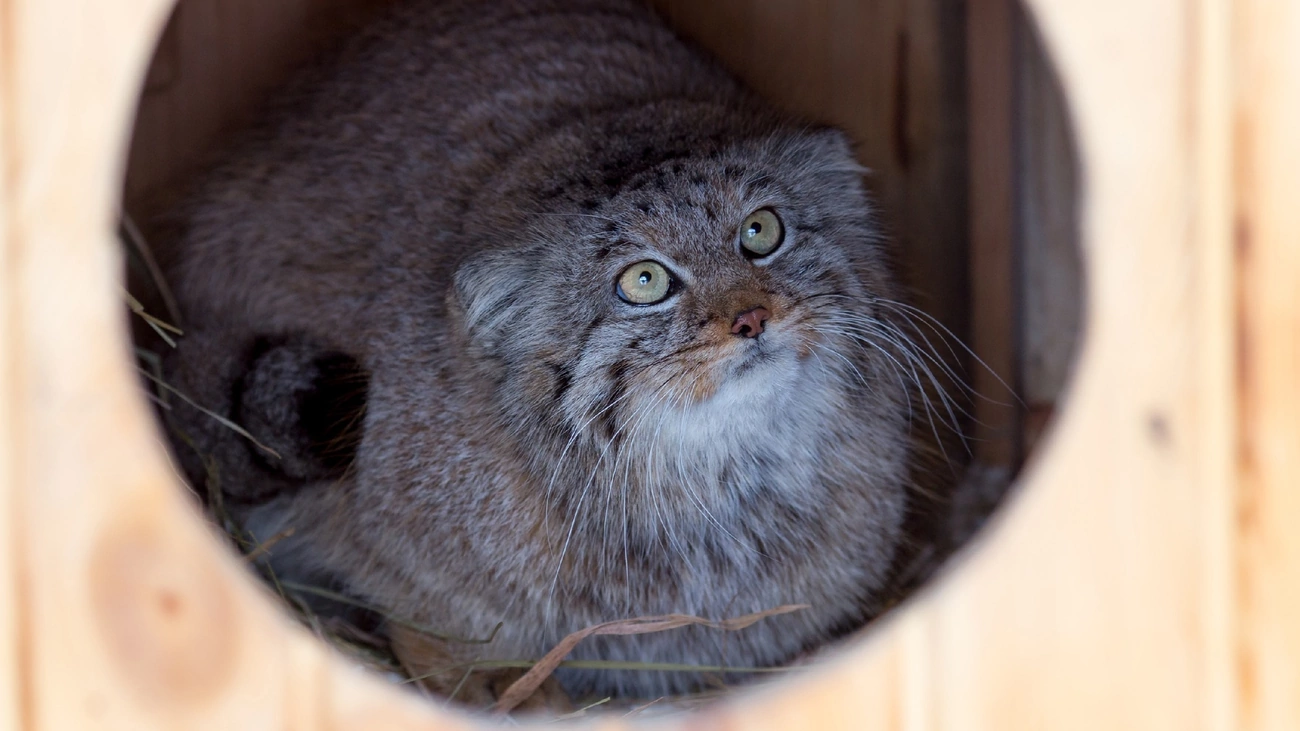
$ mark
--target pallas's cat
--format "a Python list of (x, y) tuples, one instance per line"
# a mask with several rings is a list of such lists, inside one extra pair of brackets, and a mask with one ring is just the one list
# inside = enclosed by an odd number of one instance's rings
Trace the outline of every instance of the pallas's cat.
[[(902, 306), (850, 146), (841, 132), (781, 114), (669, 30), (636, 0), (405, 1), (295, 78), (168, 215), (167, 274), (180, 297), (187, 333), (165, 365), (174, 388), (240, 424), (278, 453), (272, 455), (194, 409), (175, 407), (176, 449), (196, 483), (218, 476), (225, 507), (260, 540), (293, 529), (272, 551), (277, 572), (323, 582), (398, 616), (461, 638), (496, 636), (488, 645), (437, 639), (391, 625), (397, 655), (444, 691), (461, 681), (466, 660), (536, 659), (571, 631), (611, 619), (677, 613), (720, 619), (794, 603), (809, 607), (732, 633), (702, 628), (585, 641), (574, 658), (742, 667), (772, 667), (851, 629), (880, 611), (901, 550), (916, 472), (917, 359), (907, 340)], [(565, 670), (558, 677), (571, 693), (656, 695), (698, 688), (697, 672)], [(495, 675), (480, 672), (458, 694), (473, 703), (491, 699)], [(754, 38), (781, 54), (779, 37)]]

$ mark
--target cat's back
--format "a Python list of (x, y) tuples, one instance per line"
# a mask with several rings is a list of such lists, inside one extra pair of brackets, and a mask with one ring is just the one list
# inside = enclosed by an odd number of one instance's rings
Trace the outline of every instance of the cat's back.
[(485, 188), (512, 174), (542, 141), (561, 132), (582, 135), (584, 124), (603, 115), (645, 108), (673, 99), (719, 100), (738, 91), (724, 71), (683, 44), (638, 0), (408, 0), (397, 5), (295, 77), (273, 97), (259, 121), (202, 176), (188, 199), (173, 212), (172, 230), (180, 231), (171, 274), (191, 319), (235, 323), (256, 321), (272, 329), (295, 329), (304, 317), (330, 328), (330, 312), (349, 319), (373, 305), (377, 292), (401, 288), (414, 275), (439, 288), (464, 249)]
[(390, 161), (419, 159), (425, 163), (441, 162), (449, 179), (487, 165), (577, 118), (673, 98), (714, 98), (735, 91), (733, 83), (711, 62), (688, 48), (639, 0), (404, 0), (309, 72), (270, 121), (272, 130), (281, 122), (281, 142), (302, 134), (325, 151), (345, 134), (348, 148), (379, 154)]

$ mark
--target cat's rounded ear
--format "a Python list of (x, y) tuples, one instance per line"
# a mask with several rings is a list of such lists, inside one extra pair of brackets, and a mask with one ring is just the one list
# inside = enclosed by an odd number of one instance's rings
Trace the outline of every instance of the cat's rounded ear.
[(471, 340), (488, 350), (492, 350), (511, 329), (512, 324), (526, 323), (530, 304), (528, 299), (536, 294), (533, 280), (537, 276), (534, 258), (528, 251), (512, 250), (490, 250), (477, 253), (467, 259), (457, 268), (449, 296), (449, 307), (454, 314), (459, 315), (464, 330)]
[(843, 173), (859, 177), (869, 174), (870, 170), (858, 163), (854, 150), (854, 144), (847, 134), (839, 128), (828, 126), (818, 126), (809, 128), (787, 143), (786, 153), (791, 162), (796, 165), (814, 167), (816, 172), (832, 172)]
[(830, 126), (818, 126), (811, 130), (813, 138), (833, 155), (840, 156), (854, 157), (853, 144), (847, 133), (839, 128)]

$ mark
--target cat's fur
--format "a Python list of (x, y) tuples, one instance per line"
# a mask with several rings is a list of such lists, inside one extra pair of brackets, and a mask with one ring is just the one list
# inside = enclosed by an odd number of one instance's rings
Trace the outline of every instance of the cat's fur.
[[(782, 116), (677, 37), (634, 0), (445, 1), (402, 4), (283, 90), (262, 121), (209, 172), (171, 216), (176, 232), (168, 273), (190, 330), (166, 366), (174, 386), (244, 425), (282, 453), (278, 460), (196, 411), (175, 408), (176, 426), (195, 444), (176, 447), (198, 482), (215, 467), (228, 504), (263, 538), (291, 526), (295, 538), (275, 547), (281, 570), (326, 574), (360, 597), (448, 634), (483, 637), (504, 623), (492, 644), (442, 647), (448, 659), (535, 659), (568, 633), (594, 623), (631, 616), (682, 613), (718, 619), (800, 602), (810, 607), (731, 634), (701, 628), (586, 641), (573, 657), (734, 666), (774, 666), (877, 614), (902, 538), (916, 456), (909, 430), (913, 376), (901, 351), (894, 285), (851, 152), (842, 133)], [(572, 692), (655, 694), (696, 688), (701, 678), (687, 673), (570, 671), (560, 677)], [(633, 307), (614, 295), (621, 269), (647, 258), (666, 263), (681, 279), (681, 290), (660, 306)], [(742, 219), (765, 205), (779, 212), (788, 233), (780, 251), (762, 263), (743, 257), (736, 241)], [(322, 383), (353, 385), (349, 403), (366, 402), (360, 427), (310, 434)], [(758, 304), (772, 312), (765, 334), (753, 340), (729, 332), (735, 314)], [(327, 458), (331, 438), (356, 461), (345, 468)]]

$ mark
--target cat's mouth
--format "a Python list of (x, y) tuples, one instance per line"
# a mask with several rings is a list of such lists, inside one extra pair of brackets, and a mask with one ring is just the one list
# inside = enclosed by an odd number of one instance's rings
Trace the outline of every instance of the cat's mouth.
[(694, 358), (686, 357), (678, 361), (670, 380), (690, 395), (690, 402), (698, 404), (721, 397), (723, 401), (742, 394), (745, 399), (764, 398), (775, 392), (795, 388), (802, 377), (807, 375), (804, 369), (808, 361), (813, 359), (819, 335), (806, 319), (786, 317), (779, 320), (774, 318), (758, 338), (737, 338), (729, 334), (695, 347), (706, 351)]
[(726, 380), (747, 379), (755, 377), (774, 376), (783, 371), (797, 371), (800, 363), (812, 354), (806, 344), (809, 338), (796, 327), (787, 325), (771, 327), (761, 337), (743, 341), (736, 344), (724, 367)]
[(774, 361), (774, 359), (770, 349), (756, 343), (744, 349), (748, 351), (739, 357), (739, 361), (731, 370), (730, 376), (734, 378), (740, 377)]

